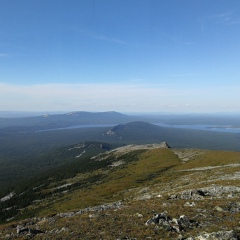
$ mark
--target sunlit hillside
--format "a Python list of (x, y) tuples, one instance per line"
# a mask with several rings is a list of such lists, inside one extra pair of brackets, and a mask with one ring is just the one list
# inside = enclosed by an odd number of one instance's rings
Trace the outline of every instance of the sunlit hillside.
[[(55, 172), (48, 173), (41, 179), (26, 188), (24, 192), (19, 193), (15, 192), (1, 199), (1, 208), (2, 224), (0, 233), (1, 239), (20, 239), (30, 237), (36, 239), (57, 239), (61, 238), (82, 239), (101, 239), (179, 239), (204, 239), (239, 239), (238, 219), (240, 215), (240, 204), (238, 200), (240, 196), (240, 153), (236, 152), (190, 149), (181, 149), (171, 148), (165, 143), (159, 144), (129, 145), (100, 153), (90, 157), (82, 159), (82, 163), (66, 166)], [(222, 238), (214, 238), (214, 236), (222, 236)], [(8, 214), (9, 218), (2, 218)], [(28, 198), (28, 202), (22, 203)]]

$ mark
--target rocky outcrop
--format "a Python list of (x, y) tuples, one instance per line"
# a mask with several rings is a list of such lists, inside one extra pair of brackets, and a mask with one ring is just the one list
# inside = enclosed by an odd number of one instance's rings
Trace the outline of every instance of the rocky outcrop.
[(70, 217), (81, 214), (88, 212), (97, 212), (107, 210), (113, 209), (117, 209), (122, 207), (122, 202), (120, 201), (112, 203), (108, 203), (100, 205), (93, 207), (88, 207), (84, 209), (82, 209), (76, 212), (70, 212), (60, 213), (55, 216), (62, 217)]
[(232, 213), (235, 213), (240, 212), (240, 202), (233, 202), (231, 203), (227, 206), (226, 210)]
[(188, 238), (185, 240), (237, 240), (239, 239), (236, 233), (232, 230), (230, 231), (222, 231), (210, 233), (205, 233), (201, 234), (196, 237), (192, 238)]
[(186, 234), (188, 230), (189, 230), (200, 227), (201, 228), (202, 226), (198, 221), (188, 219), (185, 215), (181, 215), (178, 219), (170, 217), (166, 211), (159, 214), (156, 214), (144, 224), (148, 226), (152, 225), (156, 225), (157, 228), (165, 230), (165, 231), (178, 233), (179, 235), (177, 239), (180, 240), (233, 240), (238, 240), (240, 239), (240, 235), (238, 235), (236, 231), (232, 230), (228, 231), (221, 231), (209, 233), (204, 232), (196, 236), (190, 237), (183, 237), (182, 233)]
[(0, 199), (0, 202), (4, 202), (12, 198), (15, 194), (15, 192), (12, 192), (10, 193), (6, 196)]
[(45, 233), (39, 229), (33, 228), (32, 228), (29, 226), (33, 224), (30, 223), (28, 223), (24, 225), (17, 225), (16, 231), (17, 229), (17, 235), (18, 237), (22, 235), (26, 235), (27, 236), (32, 237), (38, 234), (43, 233)]
[(240, 195), (240, 187), (232, 186), (219, 186), (215, 185), (213, 186), (196, 189), (186, 190), (180, 193), (170, 195), (169, 199), (175, 199), (194, 200), (200, 200), (204, 198), (205, 197), (211, 197), (218, 198), (231, 196), (231, 197), (235, 196)]
[(180, 233), (181, 231), (185, 231), (189, 228), (198, 226), (199, 224), (196, 222), (192, 220), (190, 221), (185, 215), (181, 215), (177, 220), (177, 218), (173, 218), (168, 215), (167, 212), (163, 212), (159, 214), (153, 214), (155, 215), (144, 224), (148, 226), (154, 224), (163, 229), (167, 231), (170, 231)]
[(116, 154), (123, 154), (137, 150), (145, 150), (145, 149), (147, 150), (159, 148), (170, 148), (170, 147), (166, 142), (162, 142), (158, 144), (152, 144), (136, 145), (129, 145), (122, 147), (120, 147), (110, 151), (110, 152), (114, 152)]
[[(130, 152), (140, 150), (150, 150), (160, 148), (170, 148), (170, 147), (166, 142), (162, 142), (160, 143), (152, 144), (148, 144), (138, 145), (132, 144), (114, 149), (109, 151), (108, 154), (113, 154), (113, 156), (118, 157)], [(109, 155), (106, 155), (105, 153), (101, 153), (91, 158), (97, 161), (101, 161), (107, 159)], [(107, 134), (112, 135), (114, 135), (110, 132)]]
[[(4, 238), (3, 239), (27, 239), (32, 238), (36, 235), (40, 235), (41, 234), (44, 236), (48, 236), (48, 234), (59, 234), (63, 232), (67, 232), (68, 228), (64, 227), (60, 229), (53, 229), (49, 231), (43, 231), (41, 228), (42, 224), (51, 223), (55, 222), (59, 218), (69, 218), (89, 212), (93, 213), (89, 215), (89, 218), (93, 218), (98, 215), (94, 214), (97, 212), (114, 209), (118, 209), (122, 207), (122, 203), (123, 202), (119, 201), (118, 202), (108, 203), (100, 205), (93, 207), (88, 207), (75, 212), (70, 212), (60, 213), (48, 218), (34, 218), (26, 219), (14, 227), (15, 231), (10, 234), (6, 234)], [(1, 234), (0, 233), (0, 237), (2, 240)], [(140, 217), (140, 215), (137, 216)]]

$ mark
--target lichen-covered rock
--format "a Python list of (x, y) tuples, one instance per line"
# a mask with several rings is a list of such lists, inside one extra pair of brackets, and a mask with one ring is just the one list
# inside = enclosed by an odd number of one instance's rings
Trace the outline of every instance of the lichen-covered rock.
[(189, 207), (194, 207), (196, 204), (194, 202), (190, 203), (191, 202), (187, 202), (182, 206)]
[(222, 186), (212, 185), (214, 186), (200, 188), (198, 189), (192, 189), (186, 190), (180, 193), (175, 193), (171, 195), (170, 195), (169, 199), (174, 200), (180, 199), (187, 200), (201, 200), (205, 198), (206, 197), (213, 197), (217, 198), (224, 197), (228, 198), (229, 195), (233, 196), (232, 197), (240, 195), (240, 187), (232, 186)]
[(231, 203), (227, 206), (227, 210), (232, 213), (235, 213), (240, 212), (240, 202), (233, 202)]
[(73, 212), (66, 212), (64, 213), (59, 213), (58, 216), (60, 217), (64, 217), (62, 218), (66, 217), (70, 217), (74, 216), (75, 213)]
[(237, 236), (236, 235), (233, 230), (229, 231), (222, 231), (210, 233), (204, 233), (200, 235), (193, 239), (196, 240), (238, 240)]
[(190, 227), (191, 224), (188, 218), (184, 215), (183, 215), (179, 217), (178, 224), (180, 226), (180, 230), (182, 230)]
[(197, 226), (196, 222), (192, 221), (192, 223), (185, 215), (181, 215), (178, 219), (174, 218), (172, 218), (166, 214), (168, 213), (166, 212), (165, 212), (158, 214), (154, 214), (154, 216), (145, 223), (148, 226), (154, 224), (158, 225), (161, 228), (167, 231), (170, 231), (179, 233), (180, 231), (184, 231), (192, 226)]
[(17, 225), (16, 231), (17, 229), (17, 234), (28, 233), (29, 229), (29, 228), (22, 225)]

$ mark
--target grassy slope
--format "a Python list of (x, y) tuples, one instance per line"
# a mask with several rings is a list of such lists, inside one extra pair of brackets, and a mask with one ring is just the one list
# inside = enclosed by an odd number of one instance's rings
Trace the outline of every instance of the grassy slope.
[[(214, 166), (221, 167), (225, 165), (240, 163), (240, 152), (211, 151), (207, 150), (196, 156), (191, 160), (184, 163), (179, 158), (171, 149), (156, 149), (146, 151), (137, 151), (133, 153), (129, 153), (118, 157), (111, 155), (103, 161), (104, 168), (100, 168), (91, 172), (79, 173), (76, 177), (66, 180), (61, 184), (68, 183), (73, 183), (83, 179), (83, 186), (63, 195), (58, 195), (38, 205), (42, 208), (41, 215), (50, 215), (59, 212), (74, 210), (113, 201), (120, 200), (130, 197), (134, 199), (133, 191), (130, 195), (125, 191), (128, 189), (137, 189), (140, 187), (147, 187), (151, 186), (153, 190), (155, 185), (160, 183), (167, 186), (167, 191), (172, 192), (168, 184), (170, 183), (177, 188), (191, 187), (193, 188), (204, 183), (205, 179), (209, 179), (214, 171), (221, 171), (217, 168), (206, 171), (199, 171), (199, 181), (186, 181), (186, 176), (190, 174), (198, 174), (198, 171), (194, 171), (194, 168), (200, 168), (210, 166)], [(119, 159), (126, 160), (125, 164), (119, 166), (114, 168), (109, 167), (110, 163)], [(229, 174), (237, 171), (240, 167), (233, 167), (224, 171)], [(183, 170), (191, 170), (189, 171), (181, 171)]]
[(137, 156), (139, 160), (128, 164), (128, 165), (111, 170), (106, 177), (103, 182), (93, 186), (89, 189), (86, 189), (79, 191), (74, 192), (66, 196), (60, 201), (52, 206), (48, 210), (44, 210), (43, 215), (56, 212), (69, 210), (70, 209), (74, 210), (92, 205), (96, 205), (105, 202), (113, 201), (123, 197), (121, 193), (125, 190), (130, 188), (142, 186), (145, 184), (151, 183), (151, 179), (167, 170), (176, 165), (179, 164), (179, 159), (175, 156), (171, 150), (167, 149), (156, 149), (154, 150), (150, 150)]
[[(103, 155), (99, 159), (107, 157), (103, 160), (94, 162), (101, 165), (91, 171), (81, 172), (69, 178), (56, 181), (50, 181), (40, 192), (51, 193), (43, 201), (30, 204), (26, 211), (33, 211), (34, 215), (51, 216), (56, 213), (77, 210), (87, 207), (113, 201), (122, 200), (125, 207), (116, 211), (112, 210), (95, 213), (93, 218), (87, 213), (69, 218), (58, 218), (54, 221), (47, 221), (37, 225), (42, 229), (46, 230), (67, 228), (70, 230), (54, 234), (48, 233), (50, 239), (68, 238), (71, 231), (71, 239), (94, 239), (99, 238), (99, 234), (103, 234), (103, 239), (111, 239), (129, 237), (143, 239), (150, 236), (155, 239), (177, 239), (178, 234), (169, 233), (154, 226), (147, 227), (143, 224), (152, 216), (153, 212), (159, 213), (165, 211), (174, 217), (178, 217), (184, 213), (188, 218), (207, 223), (201, 229), (191, 229), (187, 232), (182, 233), (185, 237), (197, 234), (202, 231), (208, 231), (231, 230), (238, 226), (239, 213), (234, 213), (217, 211), (215, 207), (226, 209), (229, 205), (238, 201), (238, 196), (230, 198), (211, 198), (195, 201), (196, 207), (183, 207), (187, 200), (169, 200), (169, 195), (185, 190), (208, 186), (217, 185), (240, 186), (240, 175), (236, 179), (230, 178), (240, 172), (240, 153), (236, 152), (186, 149), (155, 149), (153, 150), (140, 150), (121, 155), (112, 153)], [(65, 188), (55, 194), (52, 189), (67, 183), (80, 183), (80, 185), (64, 193)], [(113, 168), (108, 165), (120, 161), (125, 163)], [(38, 234), (35, 239), (42, 239)], [(217, 167), (208, 169), (204, 167)], [(139, 212), (143, 217), (138, 217)], [(232, 168), (229, 164), (235, 164)], [(185, 162), (186, 158), (191, 159)], [(81, 221), (81, 228), (78, 227)]]

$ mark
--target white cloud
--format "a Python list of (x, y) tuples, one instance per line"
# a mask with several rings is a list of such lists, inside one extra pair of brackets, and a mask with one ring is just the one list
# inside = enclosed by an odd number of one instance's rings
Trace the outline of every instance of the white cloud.
[[(65, 84), (19, 85), (12, 85), (4, 83), (0, 83), (0, 110), (50, 111), (75, 111), (79, 110), (92, 111), (107, 111), (112, 110), (124, 112), (131, 112), (178, 111), (211, 111), (221, 109), (232, 111), (240, 108), (237, 100), (238, 98), (239, 89), (233, 87), (227, 91), (231, 92), (231, 98), (226, 97), (226, 88), (217, 88), (201, 89), (197, 88), (187, 89), (174, 88), (173, 86), (166, 86), (134, 83), (122, 84)], [(223, 106), (230, 105), (228, 109)]]

